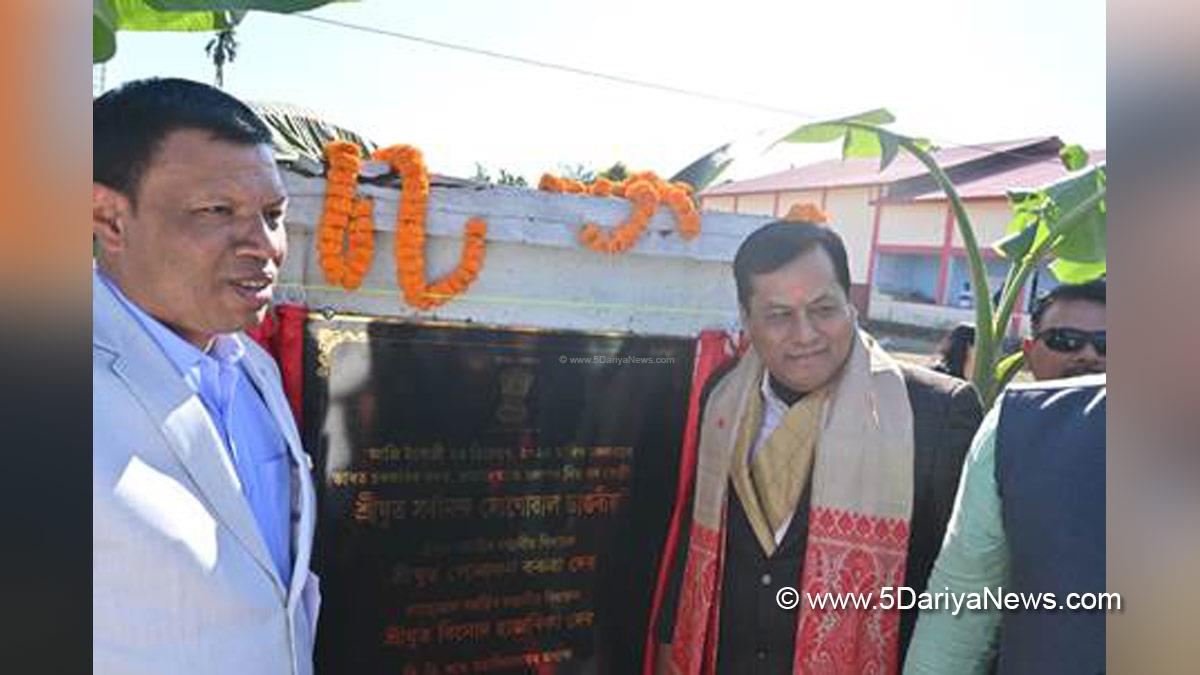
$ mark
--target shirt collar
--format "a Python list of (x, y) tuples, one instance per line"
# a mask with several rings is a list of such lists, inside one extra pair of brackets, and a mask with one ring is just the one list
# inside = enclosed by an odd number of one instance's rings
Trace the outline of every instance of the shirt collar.
[(217, 335), (208, 351), (203, 351), (187, 341), (128, 298), (108, 276), (96, 268), (93, 273), (107, 287), (159, 346), (180, 373), (185, 374), (207, 361), (214, 361), (219, 365), (235, 365), (245, 355), (245, 346), (232, 334)]
[(764, 369), (760, 385), (760, 391), (764, 401), (767, 405), (773, 408), (786, 411), (790, 408), (787, 403), (777, 395), (770, 385), (770, 375), (768, 370)]

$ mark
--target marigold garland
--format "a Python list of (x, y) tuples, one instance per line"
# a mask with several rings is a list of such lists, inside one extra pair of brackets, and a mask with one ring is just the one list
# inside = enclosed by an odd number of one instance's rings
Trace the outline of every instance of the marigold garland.
[(350, 290), (358, 288), (370, 265), (373, 255), (374, 238), (371, 216), (373, 201), (356, 195), (357, 178), (361, 165), (358, 145), (335, 140), (324, 148), (330, 168), (327, 173), (324, 206), (317, 233), (317, 248), (319, 255), (319, 264), (328, 283)]
[(643, 180), (637, 180), (630, 183), (625, 190), (626, 196), (633, 205), (628, 218), (609, 232), (604, 231), (595, 223), (585, 223), (578, 235), (584, 245), (597, 252), (620, 253), (628, 250), (633, 247), (643, 234), (657, 207), (659, 199), (657, 190), (651, 182)]
[(429, 310), (444, 304), (467, 289), (476, 279), (482, 267), (486, 251), (486, 222), (478, 217), (470, 219), (466, 225), (460, 261), (454, 269), (431, 284), (426, 283), (424, 248), (426, 237), (426, 211), (429, 195), (429, 178), (420, 150), (408, 145), (397, 145), (377, 150), (372, 157), (387, 162), (401, 177), (402, 191), (397, 217), (395, 255), (398, 282), (403, 291), (406, 303), (423, 310)]
[(782, 220), (789, 222), (803, 222), (815, 224), (826, 224), (828, 221), (828, 216), (821, 208), (810, 202), (792, 204), (789, 210)]
[[(426, 284), (424, 251), (426, 210), (429, 196), (429, 177), (419, 150), (408, 145), (397, 145), (377, 150), (371, 157), (385, 161), (401, 176), (402, 190), (397, 216), (395, 250), (397, 277), (407, 303), (422, 310), (429, 310), (445, 303), (463, 292), (475, 281), (482, 267), (486, 251), (486, 222), (477, 216), (467, 221), (459, 265), (432, 284)], [(356, 144), (336, 140), (325, 147), (328, 165), (324, 206), (317, 237), (320, 265), (328, 282), (352, 290), (359, 287), (372, 259), (374, 245), (373, 200), (356, 195), (357, 180), (361, 167), (360, 150)]]
[(627, 181), (614, 182), (600, 176), (588, 186), (577, 180), (544, 174), (539, 181), (539, 189), (550, 192), (590, 194), (596, 196), (610, 196), (629, 199), (633, 204), (629, 217), (607, 233), (594, 223), (586, 223), (579, 232), (579, 238), (585, 246), (599, 252), (618, 253), (633, 247), (643, 234), (660, 202), (665, 203), (675, 217), (680, 235), (689, 240), (701, 233), (700, 215), (691, 196), (692, 186), (682, 182), (667, 182), (652, 172), (633, 173)]

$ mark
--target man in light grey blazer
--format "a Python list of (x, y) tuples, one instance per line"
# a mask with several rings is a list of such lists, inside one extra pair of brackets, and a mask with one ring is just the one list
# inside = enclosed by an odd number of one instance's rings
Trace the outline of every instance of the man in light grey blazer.
[(287, 248), (283, 222), (286, 194), (270, 151), (270, 131), (244, 104), (216, 89), (186, 80), (156, 79), (130, 83), (93, 101), (93, 230), (96, 258), (93, 280), (93, 666), (96, 673), (310, 674), (319, 602), (318, 582), (309, 569), (315, 514), (310, 458), (304, 453), (273, 359), (240, 331), (263, 320)]

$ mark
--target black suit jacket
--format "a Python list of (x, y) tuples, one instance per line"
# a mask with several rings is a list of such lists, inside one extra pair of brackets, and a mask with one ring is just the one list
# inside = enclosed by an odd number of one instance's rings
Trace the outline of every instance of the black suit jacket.
[[(781, 586), (798, 586), (807, 538), (809, 492), (807, 486), (785, 538), (774, 556), (764, 557), (735, 492), (729, 489), (728, 533), (722, 578), (718, 673), (791, 673), (797, 614), (776, 607), (775, 594)], [(920, 367), (902, 365), (914, 423), (914, 496), (905, 584), (919, 594), (924, 591), (935, 559), (939, 551), (957, 490), (962, 463), (983, 414), (978, 394), (970, 383)], [(657, 628), (658, 639), (665, 644), (671, 642), (683, 570), (685, 566), (692, 509), (690, 503), (684, 510), (680, 538)], [(900, 640), (902, 663), (915, 625), (917, 610), (901, 611)], [(702, 411), (713, 388), (734, 364), (730, 364), (710, 378), (702, 395)]]

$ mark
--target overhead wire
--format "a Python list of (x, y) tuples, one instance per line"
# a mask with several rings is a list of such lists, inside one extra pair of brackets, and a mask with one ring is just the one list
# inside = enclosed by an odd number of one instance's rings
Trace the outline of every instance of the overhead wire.
[[(381, 28), (369, 26), (309, 14), (293, 13), (282, 16), (401, 40), (539, 68), (578, 75), (612, 83), (657, 91), (814, 121), (827, 121), (827, 119), (807, 112), (730, 96), (598, 71), (525, 56), (518, 55)], [(946, 142), (937, 146), (939, 150), (954, 149), (970, 149), (986, 152), (987, 156), (1000, 155), (1031, 160), (1030, 164), (1043, 162), (1057, 164), (1061, 161), (1056, 157), (1048, 158), (1041, 154), (1028, 154), (1012, 149), (1000, 149), (987, 145)]]

